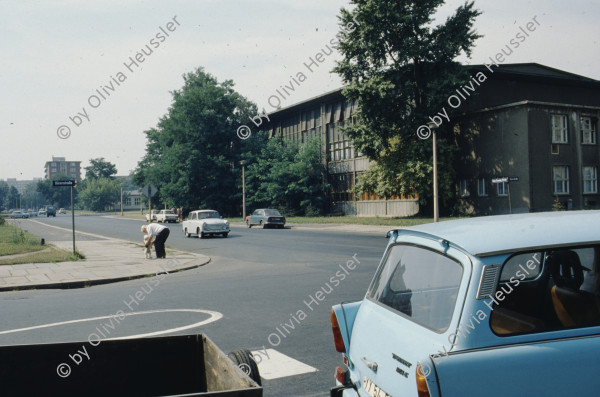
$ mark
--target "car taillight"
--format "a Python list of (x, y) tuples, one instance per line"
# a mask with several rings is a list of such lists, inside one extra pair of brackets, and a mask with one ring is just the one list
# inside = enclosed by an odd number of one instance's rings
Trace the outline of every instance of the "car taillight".
[(420, 397), (430, 397), (430, 394), (425, 375), (429, 373), (430, 369), (428, 366), (422, 366), (419, 362), (415, 371), (416, 375), (416, 379), (418, 395)]
[(341, 353), (345, 353), (346, 351), (343, 339), (337, 318), (337, 317), (333, 309), (331, 311), (331, 321), (333, 334), (335, 345), (336, 350)]
[(343, 385), (347, 385), (349, 377), (348, 374), (348, 370), (338, 366), (336, 369), (336, 372), (335, 377), (338, 382)]

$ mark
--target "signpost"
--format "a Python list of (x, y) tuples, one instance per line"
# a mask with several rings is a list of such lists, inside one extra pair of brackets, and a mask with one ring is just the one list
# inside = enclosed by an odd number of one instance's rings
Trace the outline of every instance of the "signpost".
[(149, 223), (153, 222), (152, 221), (151, 202), (151, 197), (155, 195), (158, 189), (157, 189), (153, 184), (149, 183), (142, 188), (142, 193), (148, 197), (148, 205)]
[(491, 180), (493, 184), (503, 183), (507, 183), (508, 195), (509, 213), (512, 214), (511, 198), (510, 193), (510, 182), (515, 182), (519, 181), (519, 177), (508, 177), (504, 176), (506, 177), (502, 177), (492, 178), (492, 180)]
[(74, 208), (74, 189), (77, 185), (77, 180), (56, 180), (52, 182), (54, 187), (64, 187), (66, 186), (71, 188), (71, 202), (72, 224), (72, 228), (73, 250), (74, 256), (76, 252), (75, 243), (75, 231)]

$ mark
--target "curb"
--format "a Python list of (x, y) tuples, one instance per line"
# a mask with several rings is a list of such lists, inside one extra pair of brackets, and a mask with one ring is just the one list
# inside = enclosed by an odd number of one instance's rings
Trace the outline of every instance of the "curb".
[[(156, 276), (156, 274), (140, 274), (137, 275), (90, 280), (79, 280), (51, 283), (24, 285), (4, 286), (0, 286), (0, 292), (13, 291), (44, 289), (68, 289), (83, 288), (98, 285), (107, 284), (143, 278)], [(185, 265), (169, 272), (165, 271), (166, 274), (175, 273), (201, 267), (210, 263), (212, 259), (210, 257), (206, 257), (206, 259), (195, 259), (189, 262), (198, 262), (191, 265)]]

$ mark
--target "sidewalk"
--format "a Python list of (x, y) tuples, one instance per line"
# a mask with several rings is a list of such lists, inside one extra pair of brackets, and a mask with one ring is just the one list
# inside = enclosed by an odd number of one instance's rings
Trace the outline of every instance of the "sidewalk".
[[(85, 255), (85, 260), (74, 262), (42, 263), (34, 264), (0, 265), (0, 291), (7, 291), (19, 289), (58, 288), (79, 288), (87, 286), (152, 276), (158, 273), (170, 273), (200, 267), (210, 262), (210, 257), (202, 255), (167, 249), (167, 259), (156, 259), (153, 249), (153, 259), (146, 259), (142, 245), (122, 240), (107, 238), (84, 240), (76, 242), (77, 250)], [(72, 241), (54, 241), (49, 243), (68, 251), (72, 251)]]

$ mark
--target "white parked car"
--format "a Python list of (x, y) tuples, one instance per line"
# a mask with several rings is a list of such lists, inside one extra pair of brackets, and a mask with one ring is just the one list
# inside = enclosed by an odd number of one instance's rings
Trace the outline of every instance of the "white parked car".
[(172, 222), (177, 222), (178, 218), (176, 213), (171, 210), (161, 210), (158, 214), (154, 215), (157, 222), (163, 222), (161, 223)]
[(158, 211), (153, 210), (152, 209), (151, 214), (147, 214), (145, 215), (146, 221), (150, 223), (157, 220)]
[(230, 231), (230, 226), (228, 221), (222, 218), (218, 212), (213, 210), (198, 210), (190, 212), (187, 219), (182, 224), (182, 229), (186, 236), (189, 237), (194, 234), (201, 238), (210, 235), (219, 234), (227, 238)]

